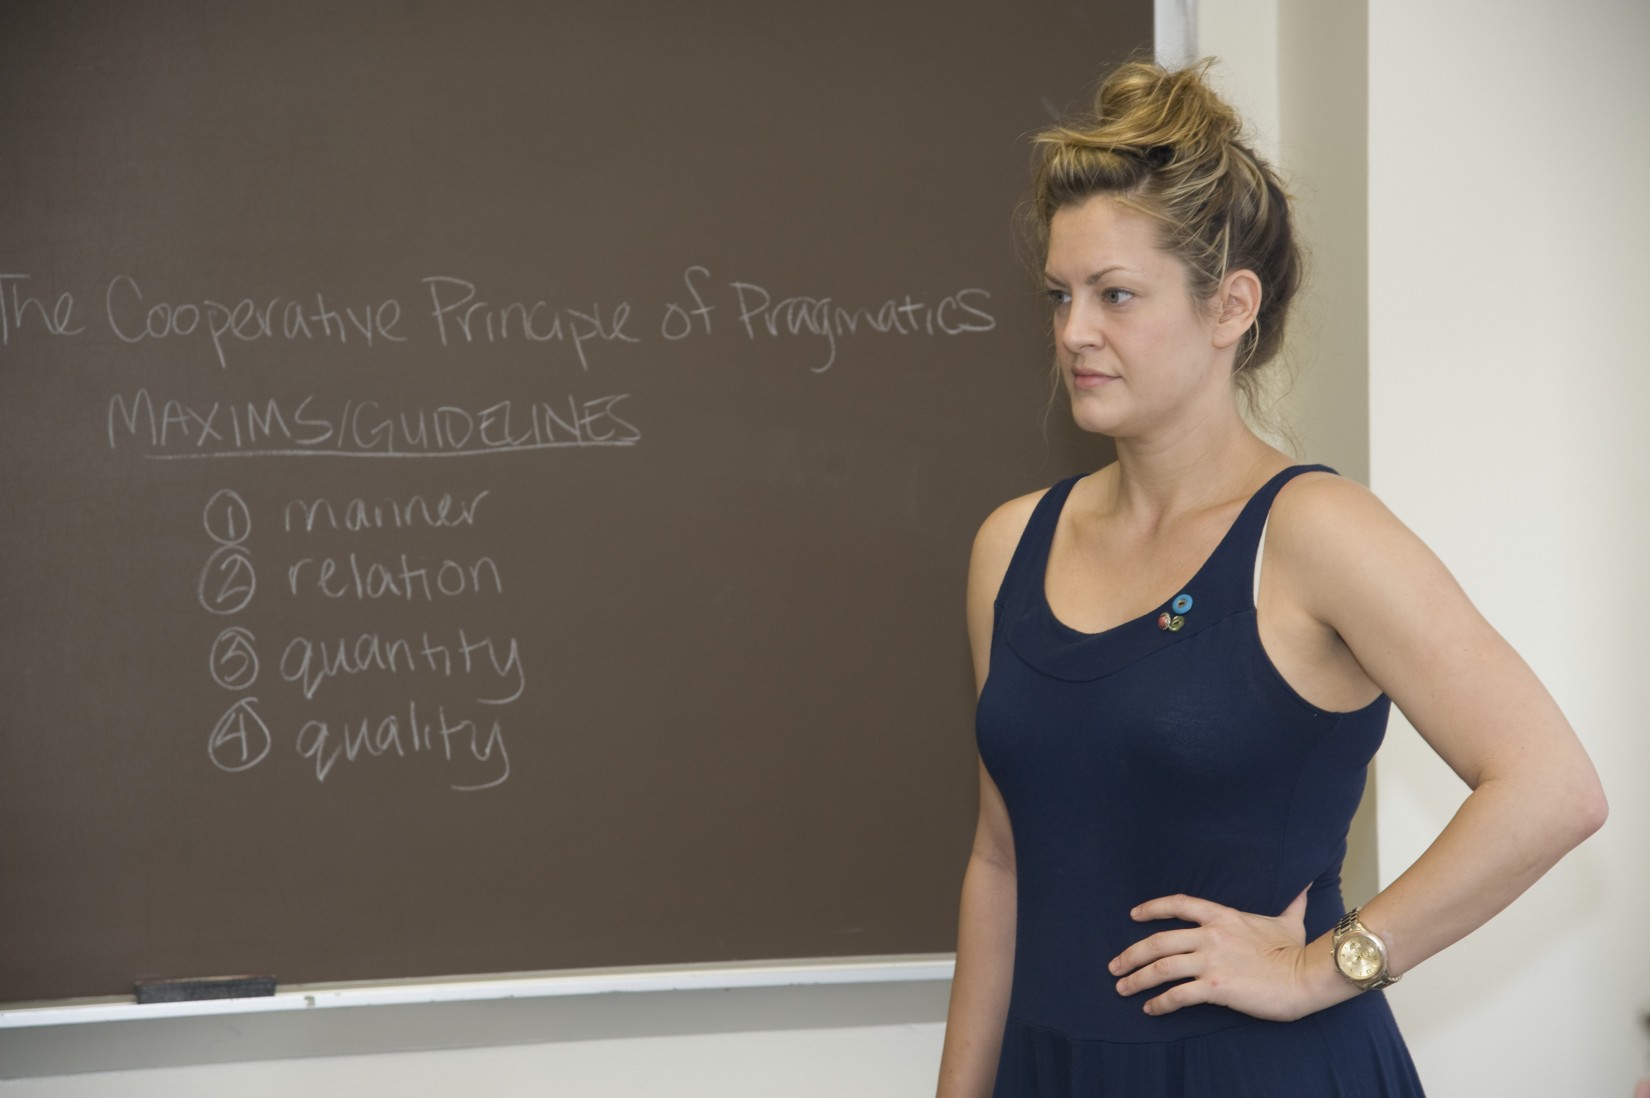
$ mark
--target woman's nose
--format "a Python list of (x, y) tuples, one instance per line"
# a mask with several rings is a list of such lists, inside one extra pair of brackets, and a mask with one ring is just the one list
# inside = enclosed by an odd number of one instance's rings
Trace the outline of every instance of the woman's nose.
[(1101, 336), (1087, 311), (1072, 303), (1063, 310), (1057, 321), (1057, 336), (1063, 348), (1073, 353), (1086, 349), (1097, 347), (1101, 341)]

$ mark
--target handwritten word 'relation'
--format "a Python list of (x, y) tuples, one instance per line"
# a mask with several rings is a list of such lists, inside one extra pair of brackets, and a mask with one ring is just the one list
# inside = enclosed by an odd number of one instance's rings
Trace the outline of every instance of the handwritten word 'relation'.
[(129, 394), (110, 397), (105, 421), (110, 449), (133, 443), (151, 450), (145, 457), (163, 459), (196, 458), (323, 456), (367, 458), (428, 458), (562, 448), (635, 446), (642, 432), (614, 410), (629, 394), (608, 395), (582, 400), (569, 396), (559, 403), (503, 401), (479, 409), (449, 405), (392, 412), (375, 400), (323, 402), (310, 395), (294, 403), (277, 400), (191, 404), (175, 399), (153, 397), (145, 388)]
[(496, 563), (489, 557), (483, 556), (466, 565), (446, 558), (432, 565), (401, 552), (398, 562), (363, 561), (352, 551), (344, 559), (303, 557), (288, 567), (288, 593), (294, 597), (313, 592), (333, 600), (352, 599), (360, 601), (393, 600), (433, 602), (439, 597), (451, 598), (488, 593), (503, 595), (503, 583)]

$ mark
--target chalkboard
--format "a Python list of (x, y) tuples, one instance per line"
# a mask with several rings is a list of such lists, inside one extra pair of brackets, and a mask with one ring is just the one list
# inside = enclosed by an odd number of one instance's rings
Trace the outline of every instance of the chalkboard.
[(1084, 98), (1105, 65), (1150, 44), (1150, 4), (843, 2), (824, 4), (13, 2), (0, 11), (0, 935), (0, 1001), (120, 994), (135, 977), (264, 972), (288, 983), (775, 958), (875, 955), (950, 950), (973, 809), (972, 696), (961, 603), (969, 540), (992, 505), (1103, 458), (1050, 401), (1046, 322), (1010, 232), (1027, 173), (1027, 133)]

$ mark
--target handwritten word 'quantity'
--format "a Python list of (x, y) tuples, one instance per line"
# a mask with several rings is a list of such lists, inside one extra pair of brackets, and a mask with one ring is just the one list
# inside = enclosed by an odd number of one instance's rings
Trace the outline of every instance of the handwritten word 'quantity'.
[(353, 638), (317, 640), (295, 636), (283, 651), (279, 670), (284, 681), (296, 684), (306, 699), (313, 699), (323, 684), (331, 678), (377, 672), (393, 674), (425, 672), (443, 677), (488, 675), (502, 683), (500, 696), (477, 697), (482, 704), (503, 705), (517, 700), (526, 689), (526, 679), (516, 638), (499, 645), (489, 636), (474, 640), (461, 628), (451, 644), (432, 639), (428, 632), (421, 633), (417, 640), (366, 633)]

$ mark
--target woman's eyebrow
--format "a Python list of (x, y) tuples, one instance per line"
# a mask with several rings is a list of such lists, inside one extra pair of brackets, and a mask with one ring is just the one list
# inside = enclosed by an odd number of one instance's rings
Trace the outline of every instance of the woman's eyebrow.
[(1111, 273), (1120, 271), (1132, 273), (1131, 269), (1121, 265), (1113, 265), (1102, 269), (1084, 278), (1084, 285), (1093, 285)]
[[(1082, 280), (1084, 285), (1092, 286), (1111, 273), (1120, 271), (1128, 273), (1134, 273), (1131, 269), (1121, 265), (1110, 265), (1087, 276)], [(1045, 270), (1044, 275), (1045, 282), (1062, 286), (1066, 285), (1063, 280), (1051, 273)]]

